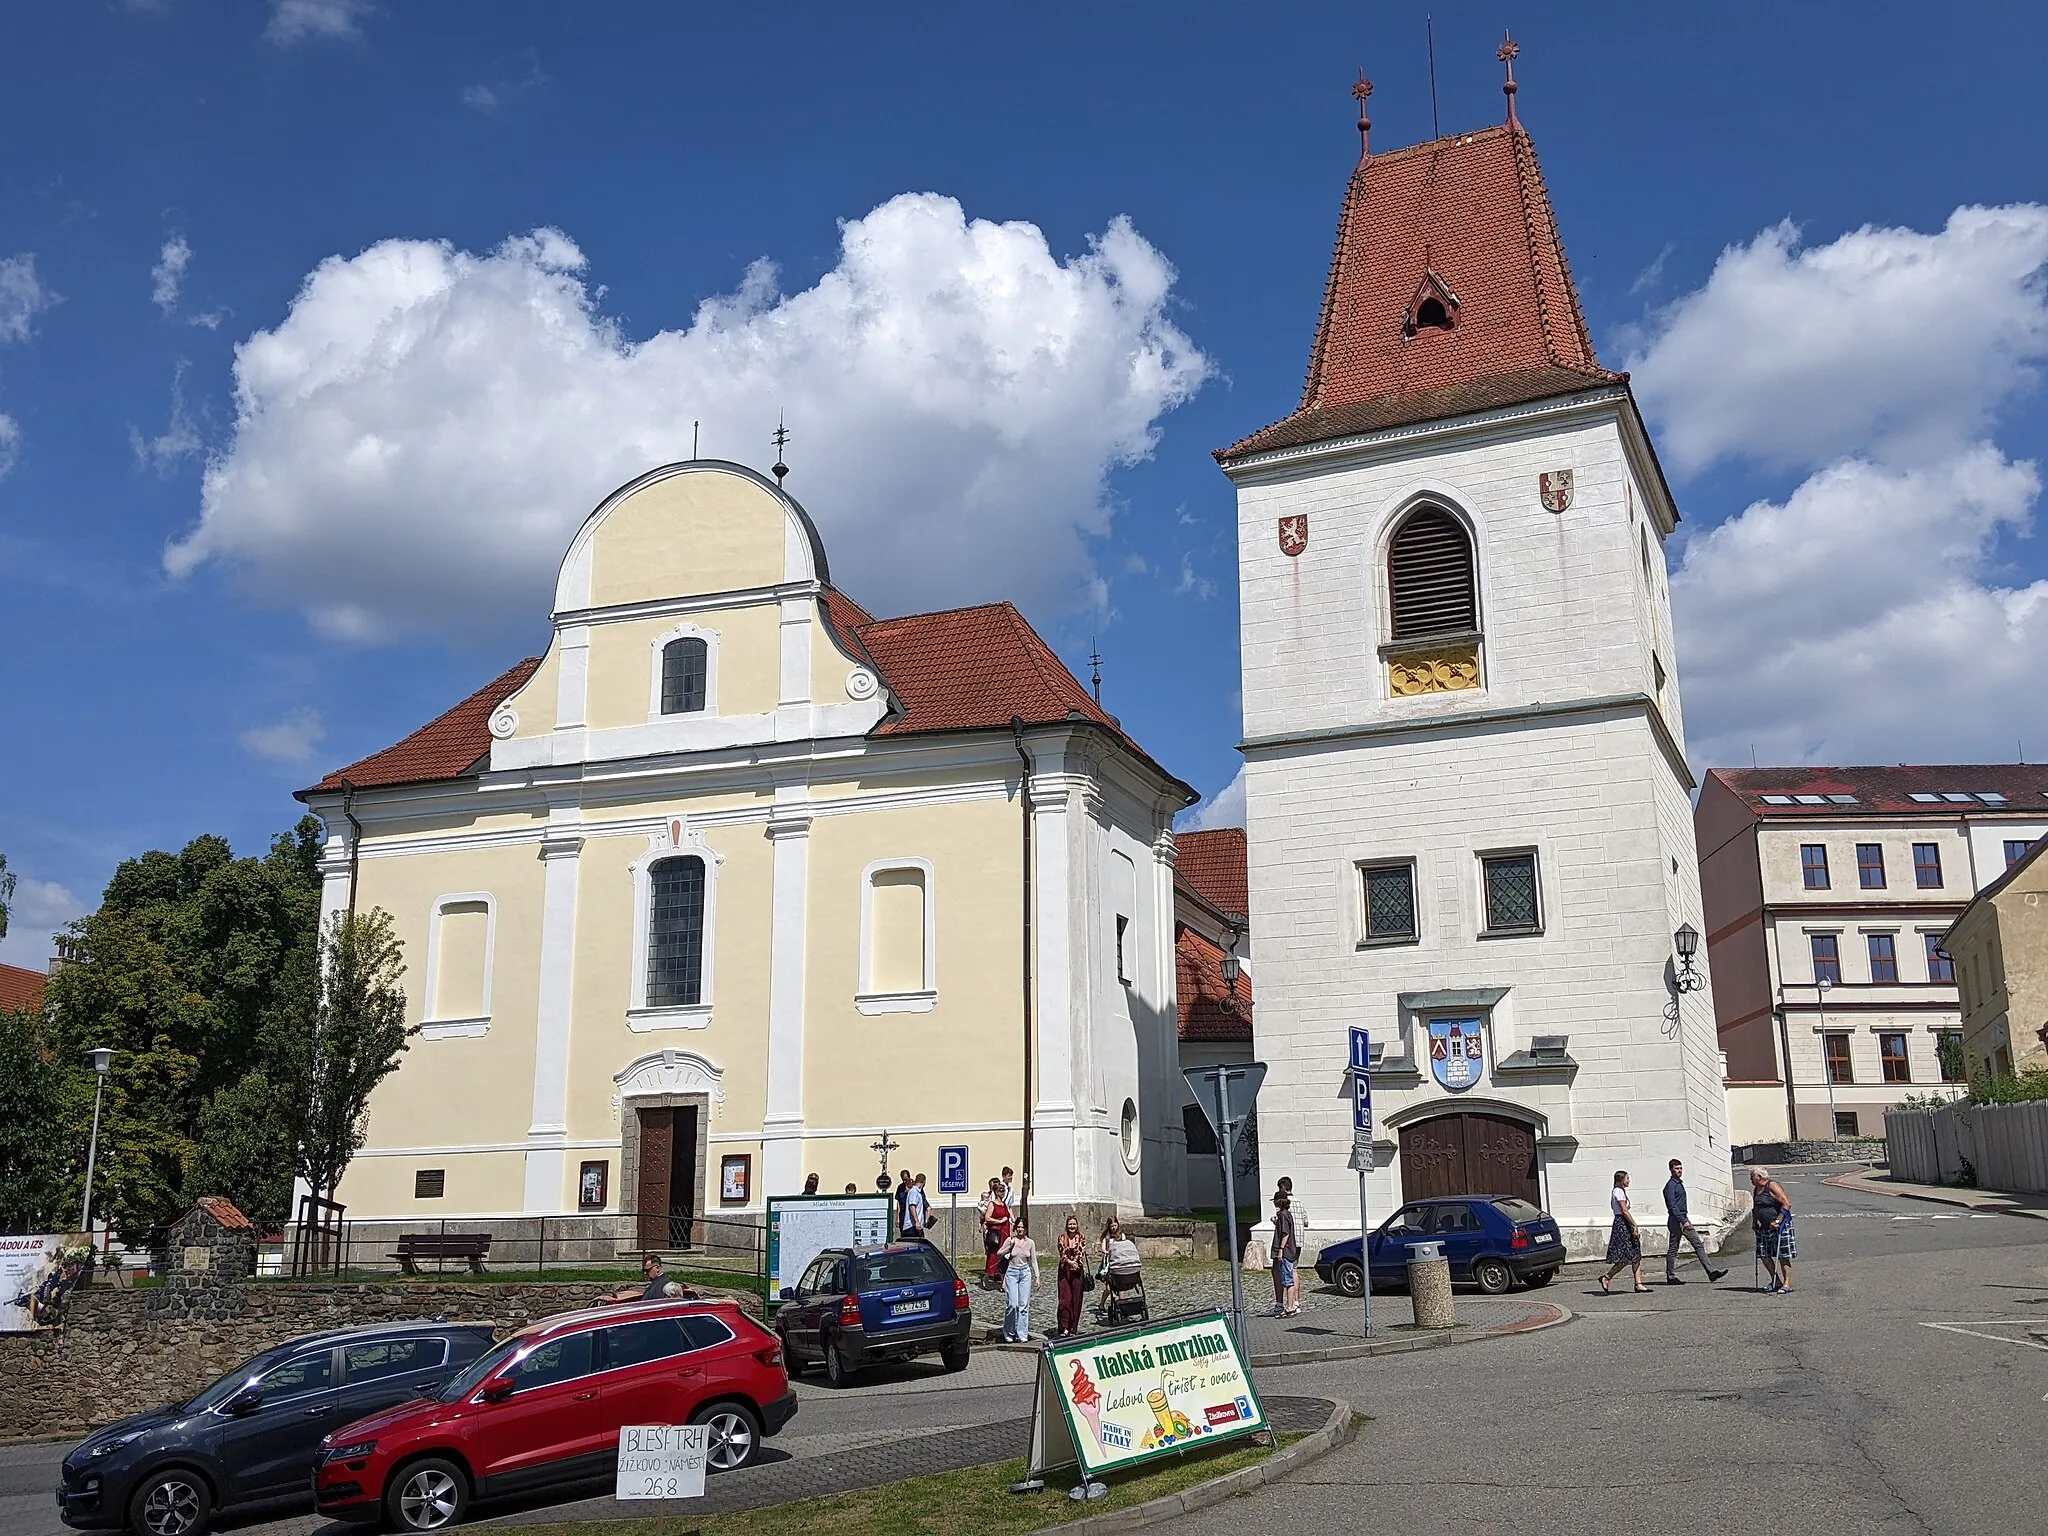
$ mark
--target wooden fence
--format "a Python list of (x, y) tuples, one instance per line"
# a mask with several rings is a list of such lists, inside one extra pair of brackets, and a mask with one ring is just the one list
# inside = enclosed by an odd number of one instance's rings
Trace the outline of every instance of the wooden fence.
[(1987, 1190), (2048, 1193), (2048, 1100), (2006, 1105), (1953, 1105), (1934, 1111), (1888, 1111), (1885, 1116), (1887, 1156), (1893, 1178), (1916, 1183), (1954, 1185), (1967, 1181)]

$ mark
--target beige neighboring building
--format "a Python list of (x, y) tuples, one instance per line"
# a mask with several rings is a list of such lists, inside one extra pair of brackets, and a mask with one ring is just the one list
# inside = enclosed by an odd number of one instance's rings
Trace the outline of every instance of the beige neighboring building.
[(1953, 961), (1961, 993), (1963, 1044), (1971, 1076), (1983, 1071), (1998, 1075), (2048, 1068), (2048, 839), (2042, 839), (1968, 905), (1941, 942)]
[(406, 739), (301, 793), (328, 828), (325, 908), (386, 908), (405, 946), (413, 1047), (371, 1101), (367, 1143), (338, 1190), (351, 1220), (476, 1222), (509, 1236), (524, 1218), (590, 1215), (593, 1229), (666, 1247), (701, 1237), (707, 1217), (758, 1223), (765, 1195), (876, 1186), (883, 1131), (898, 1144), (886, 1164), (936, 1173), (940, 1145), (967, 1144), (978, 1184), (1007, 1164), (1030, 1172), (1033, 1205), (1172, 1211), (1186, 1208), (1177, 1030), (1173, 816), (1196, 796), (1136, 746), (1008, 603), (877, 621), (833, 588), (817, 528), (781, 487), (738, 465), (696, 460), (655, 469), (605, 499), (577, 533), (559, 570), (550, 645)]
[(1882, 1134), (1884, 1111), (1906, 1095), (1961, 1094), (1968, 1067), (1955, 972), (1942, 938), (1973, 898), (2001, 879), (2048, 830), (2048, 766), (2018, 765), (1720, 768), (1706, 773), (1695, 810), (1708, 956), (1734, 1144)]

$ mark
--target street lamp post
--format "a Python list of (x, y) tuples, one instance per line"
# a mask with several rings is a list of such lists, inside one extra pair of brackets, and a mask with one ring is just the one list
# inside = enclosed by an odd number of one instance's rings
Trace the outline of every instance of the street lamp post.
[(98, 1134), (104, 1085), (114, 1051), (110, 1048), (94, 1048), (91, 1052), (94, 1068), (97, 1074), (94, 1107), (84, 1194), (81, 1228), (90, 1244), (91, 1239), (90, 1220)]
[(1823, 1047), (1823, 1075), (1827, 1086), (1831, 1128), (1831, 1140), (1839, 1141), (1839, 1123), (1835, 1108), (1834, 1081), (1832, 1066), (1827, 1053), (1827, 1026), (1825, 1010), (1825, 996), (1833, 981), (1824, 973), (1816, 979), (1817, 1004), (1819, 1016), (1819, 1031)]

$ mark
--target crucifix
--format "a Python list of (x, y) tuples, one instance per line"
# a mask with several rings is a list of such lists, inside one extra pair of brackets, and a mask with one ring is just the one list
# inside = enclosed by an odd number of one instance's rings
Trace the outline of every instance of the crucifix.
[(891, 1154), (900, 1148), (901, 1143), (891, 1138), (886, 1127), (881, 1134), (881, 1139), (870, 1145), (877, 1152), (880, 1162), (880, 1173), (877, 1187), (887, 1192), (890, 1186), (889, 1166)]

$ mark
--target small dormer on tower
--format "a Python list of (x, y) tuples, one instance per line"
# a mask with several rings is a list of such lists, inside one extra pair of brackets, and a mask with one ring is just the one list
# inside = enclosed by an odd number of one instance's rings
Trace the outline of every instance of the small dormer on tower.
[(1404, 325), (1404, 333), (1411, 339), (1424, 330), (1450, 331), (1456, 328), (1461, 302), (1455, 292), (1433, 268), (1428, 268), (1409, 303)]

